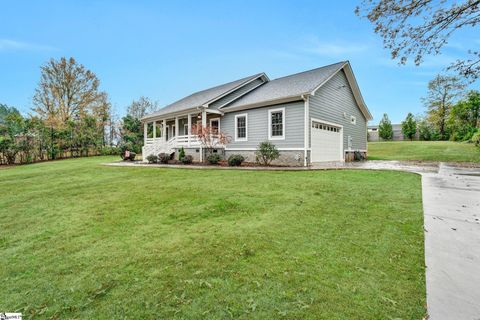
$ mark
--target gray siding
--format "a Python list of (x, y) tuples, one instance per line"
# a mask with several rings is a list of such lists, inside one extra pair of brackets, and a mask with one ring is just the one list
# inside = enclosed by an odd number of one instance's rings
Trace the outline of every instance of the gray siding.
[[(273, 109), (285, 107), (285, 140), (271, 140), (279, 148), (304, 148), (304, 100), (290, 103), (252, 109), (228, 113), (223, 116), (221, 120), (221, 125), (222, 131), (229, 135), (232, 139), (226, 148), (256, 148), (259, 143), (268, 140), (268, 131), (269, 127), (268, 118), (268, 113), (269, 109)], [(247, 130), (248, 134), (248, 141), (235, 141), (235, 115), (244, 113), (248, 114)]]
[(256, 87), (264, 82), (263, 78), (258, 78), (245, 85), (234, 91), (226, 95), (218, 100), (214, 102), (209, 105), (209, 108), (216, 109), (217, 109), (228, 103), (232, 102), (236, 99), (255, 88)]
[[(310, 98), (310, 109), (309, 111), (310, 119), (314, 118), (338, 124), (343, 126), (344, 150), (347, 150), (348, 142), (347, 142), (349, 134), (352, 138), (352, 149), (357, 150), (367, 150), (367, 139), (366, 137), (367, 123), (366, 119), (360, 110), (356, 102), (343, 70), (335, 75), (312, 96)], [(352, 115), (356, 117), (356, 124), (351, 124), (350, 119)], [(344, 115), (346, 112), (346, 118)]]

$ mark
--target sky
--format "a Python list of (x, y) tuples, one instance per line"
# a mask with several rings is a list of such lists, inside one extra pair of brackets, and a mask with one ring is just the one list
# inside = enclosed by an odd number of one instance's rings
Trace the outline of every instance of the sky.
[(383, 48), (381, 38), (373, 32), (373, 27), (369, 22), (356, 16), (353, 11), (360, 1), (302, 1), (236, 1), (123, 1), (119, 0), (77, 1), (1, 1), (2, 23), (0, 30), (0, 102), (16, 107), (24, 114), (31, 113), (33, 95), (40, 78), (40, 66), (52, 58), (72, 57), (96, 74), (101, 82), (100, 88), (108, 93), (112, 104), (119, 116), (125, 115), (128, 104), (142, 96), (146, 96), (164, 106), (194, 92), (263, 71), (272, 79), (345, 60), (350, 61), (366, 103), (374, 117), (370, 124), (376, 124), (386, 112), (394, 123), (400, 123), (409, 111), (418, 116), (426, 111), (420, 99), (426, 96), (428, 81), (456, 59), (465, 56), (470, 46), (480, 46), (480, 35), (476, 35), (475, 30), (464, 30), (453, 37), (441, 55), (428, 57), (419, 68), (413, 65), (401, 66), (390, 58), (389, 52)]

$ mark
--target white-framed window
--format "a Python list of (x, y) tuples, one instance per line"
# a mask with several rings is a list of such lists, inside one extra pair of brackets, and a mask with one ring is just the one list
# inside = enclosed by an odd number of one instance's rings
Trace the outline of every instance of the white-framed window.
[(188, 135), (188, 123), (186, 124), (184, 124), (184, 135)]
[(275, 109), (270, 109), (268, 114), (269, 136), (269, 140), (281, 140), (285, 139), (285, 108), (279, 108)]
[(355, 126), (356, 122), (356, 117), (352, 115), (350, 118), (351, 125), (352, 124), (354, 124)]
[(235, 116), (235, 141), (248, 141), (248, 114), (244, 113), (246, 114), (239, 114)]

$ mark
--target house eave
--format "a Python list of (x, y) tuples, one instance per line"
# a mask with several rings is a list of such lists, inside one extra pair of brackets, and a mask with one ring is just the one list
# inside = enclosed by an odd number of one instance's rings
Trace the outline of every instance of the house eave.
[(232, 108), (226, 107), (222, 109), (225, 113), (251, 109), (268, 106), (285, 103), (297, 101), (303, 101), (302, 95), (304, 98), (305, 96), (306, 95), (310, 93), (301, 93), (303, 94), (291, 96), (283, 98), (267, 100), (251, 104), (244, 105)]

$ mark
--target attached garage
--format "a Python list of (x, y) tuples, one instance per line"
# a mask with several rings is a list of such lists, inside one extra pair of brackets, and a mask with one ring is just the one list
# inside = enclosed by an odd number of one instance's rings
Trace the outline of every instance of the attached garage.
[(343, 160), (343, 126), (325, 122), (320, 120), (312, 119), (311, 124), (311, 162), (339, 161)]

